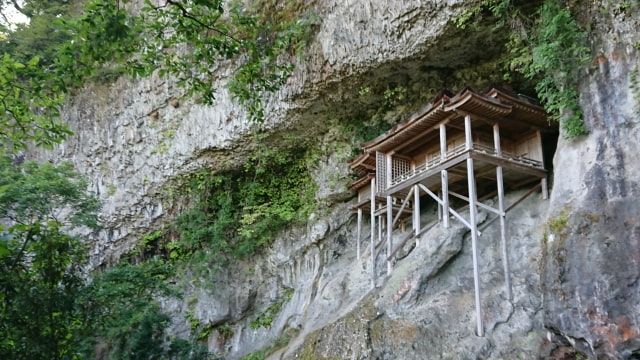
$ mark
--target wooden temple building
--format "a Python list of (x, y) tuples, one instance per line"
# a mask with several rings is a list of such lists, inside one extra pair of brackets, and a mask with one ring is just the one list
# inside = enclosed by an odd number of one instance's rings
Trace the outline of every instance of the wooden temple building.
[[(459, 221), (469, 228), (471, 232), (477, 328), (477, 335), (483, 336), (477, 245), (479, 233), (477, 215), (478, 207), (495, 215), (489, 222), (500, 220), (501, 250), (507, 297), (512, 298), (505, 222), (507, 211), (535, 191), (541, 189), (543, 199), (547, 198), (547, 169), (544, 162), (542, 134), (554, 130), (548, 122), (543, 108), (526, 98), (495, 88), (483, 94), (467, 88), (454, 95), (444, 91), (417, 113), (372, 141), (362, 144), (362, 154), (350, 162), (350, 167), (359, 176), (351, 185), (358, 195), (354, 210), (357, 214), (357, 257), (361, 257), (365, 250), (361, 248), (363, 216), (369, 215), (371, 227), (370, 243), (372, 282), (375, 287), (375, 258), (378, 245), (386, 244), (387, 274), (391, 273), (396, 252), (412, 239), (416, 240), (431, 227), (420, 225), (420, 202), (432, 198), (437, 204), (440, 223), (446, 228), (451, 220)], [(521, 199), (507, 207), (504, 197), (505, 189), (516, 189), (529, 185), (533, 187)], [(393, 244), (393, 230), (410, 221), (413, 230), (396, 244)], [(497, 196), (497, 208), (484, 204), (481, 200)], [(450, 205), (455, 197), (457, 205), (462, 202), (466, 205), (457, 211)], [(468, 212), (468, 216), (462, 216), (463, 210)]]

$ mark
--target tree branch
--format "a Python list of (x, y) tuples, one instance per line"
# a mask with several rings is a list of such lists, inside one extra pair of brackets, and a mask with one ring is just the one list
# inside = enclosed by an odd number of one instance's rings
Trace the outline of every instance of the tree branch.
[(220, 35), (230, 39), (240, 44), (242, 42), (233, 36), (226, 32), (214, 27), (208, 25), (204, 23), (200, 20), (194, 16), (185, 8), (183, 4), (180, 3), (173, 0), (167, 0), (165, 4), (170, 4), (177, 7), (181, 12), (184, 17), (189, 19), (202, 26), (203, 27)]

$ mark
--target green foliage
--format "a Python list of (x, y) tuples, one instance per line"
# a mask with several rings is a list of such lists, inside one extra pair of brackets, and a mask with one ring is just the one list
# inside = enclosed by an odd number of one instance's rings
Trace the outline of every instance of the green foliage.
[(63, 99), (57, 90), (56, 85), (51, 83), (48, 74), (40, 67), (40, 60), (37, 56), (32, 58), (27, 62), (19, 62), (6, 52), (0, 60), (0, 150), (4, 149), (13, 152), (24, 149), (29, 142), (33, 142), (38, 146), (50, 146), (60, 142), (71, 133), (66, 126), (58, 120), (59, 108)]
[(260, 314), (254, 320), (250, 322), (249, 326), (254, 329), (257, 329), (261, 327), (267, 328), (271, 327), (272, 323), (275, 318), (280, 312), (285, 303), (291, 300), (293, 293), (293, 289), (286, 289), (283, 295), (279, 298)]
[[(162, 4), (147, 0), (138, 18), (132, 19), (115, 11), (117, 17), (109, 19), (117, 25), (114, 33), (123, 36), (116, 39), (107, 39), (110, 44), (121, 44), (114, 54), (136, 54), (125, 64), (129, 74), (147, 76), (158, 68), (160, 76), (172, 76), (188, 95), (198, 97), (204, 104), (212, 104), (215, 99), (214, 72), (220, 61), (240, 58), (239, 65), (229, 83), (229, 88), (235, 99), (245, 106), (253, 120), (262, 121), (264, 116), (262, 99), (266, 93), (278, 90), (290, 75), (294, 67), (292, 62), (286, 60), (287, 56), (298, 54), (310, 36), (311, 28), (314, 22), (311, 16), (284, 22), (273, 21), (257, 12), (250, 12), (238, 2), (226, 6), (222, 0), (197, 1), (187, 0), (169, 0)], [(94, 0), (102, 6), (106, 6), (104, 0)], [(131, 35), (131, 30), (142, 34), (136, 37)], [(226, 7), (231, 7), (230, 14), (225, 14)], [(96, 54), (89, 53), (93, 59)]]
[(351, 143), (354, 144), (353, 152), (359, 152), (360, 150), (359, 144), (363, 142), (371, 140), (382, 134), (391, 128), (392, 125), (379, 116), (374, 116), (366, 120), (362, 118), (365, 116), (355, 116), (349, 118), (340, 125), (344, 134), (348, 134), (351, 138)]
[[(5, 37), (4, 42), (0, 42), (0, 53), (9, 53), (19, 61), (26, 62), (36, 56), (42, 59), (41, 64), (46, 67), (52, 64), (57, 52), (57, 46), (63, 42), (69, 40), (68, 34), (57, 27), (59, 19), (69, 13), (70, 9), (70, 1), (60, 0), (29, 0), (22, 2), (24, 5), (21, 9), (25, 16), (29, 16), (29, 24), (19, 24), (14, 31), (4, 31)], [(2, 6), (2, 1), (0, 1), (0, 9)]]
[[(169, 286), (169, 280), (173, 273), (172, 267), (165, 261), (154, 259), (138, 264), (123, 263), (96, 275), (89, 286), (84, 281), (83, 268), (86, 264), (86, 250), (81, 239), (69, 235), (65, 231), (79, 226), (96, 228), (98, 201), (86, 194), (87, 182), (73, 171), (70, 165), (37, 164), (33, 162), (14, 164), (8, 157), (0, 157), (0, 221), (0, 274), (0, 359), (62, 359), (95, 358), (94, 350), (103, 346), (110, 359), (135, 358), (206, 359), (208, 354), (196, 345), (168, 339), (164, 332), (170, 318), (160, 311), (156, 298), (160, 296), (168, 297), (177, 295)], [(146, 246), (158, 240), (163, 234), (158, 231), (147, 235), (140, 241)]]
[[(49, 163), (39, 164), (32, 162), (27, 162), (21, 165), (13, 165), (9, 157), (0, 157), (0, 218), (8, 218), (22, 225), (33, 225), (43, 226), (43, 222), (54, 222), (60, 225), (67, 225), (97, 227), (97, 218), (95, 214), (99, 207), (98, 200), (86, 194), (87, 183), (85, 179), (76, 174), (70, 164), (53, 165)], [(65, 214), (64, 219), (60, 216), (64, 209)]]
[(555, 217), (550, 219), (548, 222), (549, 229), (554, 233), (558, 234), (562, 233), (565, 229), (568, 223), (568, 212), (567, 210), (563, 210), (559, 215)]
[[(81, 325), (78, 315), (75, 311), (75, 300), (83, 286), (80, 267), (84, 262), (84, 249), (80, 241), (62, 233), (59, 228), (50, 225), (45, 228), (39, 227), (32, 227), (20, 247), (10, 244), (4, 244), (8, 252), (0, 257), (0, 357), (6, 359), (53, 359), (70, 358), (75, 354), (74, 335)], [(31, 255), (28, 263), (21, 254), (23, 250)]]
[(107, 347), (111, 358), (118, 359), (125, 357), (125, 354), (135, 354), (135, 358), (154, 358), (163, 352), (164, 329), (168, 324), (169, 318), (160, 311), (158, 304), (154, 299), (155, 296), (168, 296), (173, 294), (167, 285), (168, 279), (172, 273), (169, 264), (160, 260), (152, 260), (136, 265), (125, 263), (116, 266), (96, 276), (94, 280), (83, 293), (81, 302), (87, 328), (84, 337), (86, 351), (91, 354), (95, 345), (99, 341)]
[[(81, 294), (80, 302), (85, 324), (81, 338), (81, 345), (86, 357), (91, 357), (97, 344), (104, 348), (110, 359), (121, 359), (125, 358), (146, 359), (164, 358), (173, 359), (206, 359), (210, 356), (201, 346), (182, 340), (166, 338), (165, 330), (169, 323), (169, 317), (162, 312), (157, 301), (158, 297), (171, 297), (179, 295), (170, 286), (170, 280), (174, 273), (173, 268), (169, 262), (154, 258), (138, 264), (123, 262), (97, 275), (93, 281)], [(151, 237), (158, 236), (152, 232)]]
[[(81, 240), (66, 233), (63, 229), (80, 225), (96, 226), (95, 213), (97, 202), (83, 193), (87, 183), (72, 171), (69, 165), (55, 166), (51, 164), (38, 165), (31, 162), (15, 166), (7, 157), (1, 157), (0, 162), (0, 225), (0, 237), (0, 358), (23, 359), (51, 359), (74, 358), (77, 354), (75, 343), (76, 335), (83, 325), (76, 301), (84, 287), (81, 268), (85, 262), (85, 250)], [(67, 221), (63, 221), (58, 214), (64, 209)]]
[(242, 360), (263, 360), (266, 358), (266, 354), (264, 350), (259, 351), (253, 352), (243, 357)]
[(402, 86), (397, 86), (392, 88), (388, 88), (384, 93), (384, 106), (387, 110), (392, 108), (403, 102), (407, 97), (407, 89)]
[(242, 358), (244, 360), (261, 360), (266, 359), (269, 355), (273, 354), (277, 350), (283, 348), (289, 344), (292, 338), (293, 338), (299, 334), (299, 329), (291, 328), (287, 328), (282, 335), (277, 338), (272, 344), (265, 348), (247, 355)]
[(225, 323), (219, 325), (214, 328), (214, 330), (218, 332), (224, 339), (228, 339), (232, 338), (234, 334), (234, 330), (233, 329), (229, 323), (225, 322)]
[[(239, 102), (245, 106), (253, 120), (260, 121), (264, 118), (264, 111), (262, 98), (269, 92), (274, 92), (281, 88), (292, 73), (294, 69), (293, 63), (280, 61), (283, 54), (299, 55), (306, 44), (311, 35), (311, 31), (317, 20), (311, 16), (305, 18), (280, 22), (272, 22), (265, 18), (249, 15), (236, 5), (233, 12), (233, 19), (239, 24), (243, 24), (244, 35), (252, 39), (261, 39), (257, 41), (244, 41), (245, 60), (237, 70), (235, 75), (229, 85), (230, 91)], [(262, 39), (261, 34), (272, 34)]]
[(84, 6), (81, 15), (62, 17), (59, 21), (57, 27), (68, 35), (69, 40), (62, 42), (58, 45), (53, 67), (56, 79), (60, 81), (63, 85), (61, 90), (65, 92), (81, 86), (87, 80), (97, 76), (103, 77), (105, 68), (116, 73), (136, 73), (137, 68), (129, 60), (141, 45), (139, 19), (131, 17), (118, 1), (94, 0), (88, 0)]
[(214, 99), (214, 72), (220, 61), (235, 59), (238, 66), (229, 84), (229, 89), (236, 100), (245, 105), (252, 120), (261, 121), (264, 117), (262, 98), (269, 92), (277, 91), (291, 74), (294, 68), (292, 55), (298, 55), (310, 37), (314, 19), (310, 14), (281, 21), (272, 21), (272, 17), (250, 12), (238, 3), (231, 6), (232, 12), (226, 15), (224, 1), (169, 0), (160, 6), (149, 0), (137, 16), (130, 15), (119, 1), (103, 0), (90, 0), (82, 5), (82, 11), (72, 11), (68, 1), (28, 0), (22, 10), (30, 19), (30, 23), (11, 31), (4, 28), (0, 43), (0, 130), (0, 145), (13, 153), (24, 148), (31, 141), (38, 145), (50, 146), (63, 140), (72, 133), (58, 118), (65, 94), (78, 88), (91, 79), (109, 80), (126, 73), (136, 76), (146, 76), (157, 70), (161, 76), (172, 76), (188, 95), (199, 97), (204, 103), (211, 104)]
[(179, 185), (183, 194), (193, 199), (193, 207), (179, 216), (176, 225), (180, 237), (167, 245), (170, 259), (192, 259), (200, 254), (211, 264), (221, 265), (228, 258), (247, 258), (271, 242), (276, 233), (291, 224), (304, 222), (315, 206), (315, 197), (316, 186), (308, 170), (313, 160), (313, 153), (306, 148), (296, 147), (284, 149), (261, 147), (248, 160), (242, 169), (222, 174), (212, 175), (206, 170), (192, 174)]
[[(456, 26), (461, 29), (466, 29), (468, 26), (473, 25), (478, 22), (478, 18), (483, 16), (483, 13), (487, 13), (495, 17), (500, 17), (507, 13), (511, 8), (511, 4), (512, 0), (482, 0), (480, 3), (465, 10), (458, 15), (453, 21)], [(497, 26), (503, 25), (503, 20), (498, 20)]]
[(567, 136), (574, 137), (586, 134), (587, 130), (582, 118), (583, 114), (579, 104), (579, 96), (577, 89), (579, 78), (579, 72), (589, 61), (589, 50), (586, 46), (586, 35), (579, 27), (568, 9), (560, 6), (556, 0), (546, 0), (539, 11), (539, 20), (532, 38), (531, 57), (525, 59), (516, 57), (515, 63), (522, 66), (519, 69), (528, 78), (537, 80), (536, 89), (539, 97), (554, 120), (559, 121)]
[(562, 6), (560, 0), (546, 0), (539, 6), (537, 2), (524, 4), (509, 0), (485, 0), (459, 16), (455, 23), (461, 28), (477, 24), (483, 21), (491, 23), (495, 31), (509, 31), (509, 40), (506, 45), (508, 53), (503, 60), (507, 73), (504, 77), (508, 80), (513, 78), (515, 74), (521, 74), (526, 79), (535, 83), (535, 89), (540, 100), (554, 121), (560, 122), (566, 136), (572, 138), (585, 134), (587, 129), (584, 123), (577, 88), (579, 80), (579, 71), (587, 65), (590, 53), (587, 44), (586, 34), (581, 29), (567, 7)]
[(636, 113), (640, 116), (640, 75), (639, 77), (640, 71), (640, 65), (638, 65), (630, 72), (630, 89), (634, 100), (636, 104)]

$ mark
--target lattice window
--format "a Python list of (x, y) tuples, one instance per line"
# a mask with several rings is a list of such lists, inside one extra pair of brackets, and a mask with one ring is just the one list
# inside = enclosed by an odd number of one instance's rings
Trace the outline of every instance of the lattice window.
[(383, 192), (386, 188), (387, 181), (386, 176), (387, 172), (386, 159), (386, 155), (380, 152), (376, 152), (376, 188), (377, 193)]
[(396, 179), (411, 172), (411, 163), (407, 160), (399, 158), (393, 158), (392, 161), (392, 179)]

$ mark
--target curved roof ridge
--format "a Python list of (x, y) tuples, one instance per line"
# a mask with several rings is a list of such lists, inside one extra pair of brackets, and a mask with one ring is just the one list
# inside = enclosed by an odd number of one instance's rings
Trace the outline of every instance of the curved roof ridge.
[(419, 110), (415, 112), (406, 120), (399, 123), (384, 133), (370, 141), (363, 143), (362, 146), (365, 151), (374, 147), (387, 139), (409, 127), (421, 119), (423, 119), (435, 110), (443, 109), (445, 104), (449, 103), (453, 93), (446, 89), (443, 89), (426, 105)]

